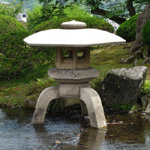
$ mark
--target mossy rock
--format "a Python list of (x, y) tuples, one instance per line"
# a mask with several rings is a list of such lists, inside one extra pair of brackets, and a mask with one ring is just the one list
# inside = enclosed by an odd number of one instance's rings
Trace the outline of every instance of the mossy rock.
[(143, 28), (142, 37), (143, 37), (143, 41), (146, 45), (150, 45), (150, 21), (148, 21)]
[(127, 42), (130, 42), (135, 40), (136, 34), (136, 22), (139, 15), (140, 14), (137, 14), (135, 15), (128, 20), (121, 24), (119, 28), (117, 30), (117, 35), (118, 35), (123, 38), (126, 39)]
[(0, 34), (8, 33), (17, 32), (21, 32), (26, 31), (25, 27), (18, 21), (16, 19), (9, 16), (3, 15), (0, 14)]
[(65, 22), (73, 20), (85, 22), (87, 24), (87, 28), (92, 28), (101, 29), (106, 31), (113, 32), (114, 30), (112, 26), (107, 22), (100, 18), (96, 17), (85, 17), (83, 18), (75, 17), (73, 18), (54, 18), (45, 22), (43, 22), (35, 27), (31, 32), (31, 34), (35, 33), (42, 30), (61, 28), (61, 26), (60, 28), (62, 22)]

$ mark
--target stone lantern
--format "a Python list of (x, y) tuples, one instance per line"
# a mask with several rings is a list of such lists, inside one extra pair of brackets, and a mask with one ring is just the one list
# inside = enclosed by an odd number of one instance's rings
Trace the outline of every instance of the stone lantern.
[(72, 20), (73, 21), (62, 23), (61, 26), (62, 29), (52, 29), (39, 32), (32, 35), (24, 39), (25, 43), (31, 46), (52, 46), (56, 47), (56, 68), (48, 69), (48, 75), (60, 83), (57, 87), (49, 87), (44, 90), (40, 95), (38, 99), (32, 121), (32, 124), (44, 124), (45, 117), (46, 111), (48, 106), (51, 101), (60, 97), (67, 98), (75, 97), (76, 98), (80, 98), (80, 100), (84, 102), (87, 109), (90, 121), (90, 125), (95, 128), (102, 128), (107, 126), (103, 108), (100, 97), (96, 91), (90, 87), (89, 81), (90, 81), (94, 78), (99, 76), (99, 71), (95, 69), (90, 67), (90, 47), (93, 46), (108, 43), (120, 43), (125, 42), (125, 40), (114, 34), (104, 31), (96, 29), (87, 29), (85, 23)]

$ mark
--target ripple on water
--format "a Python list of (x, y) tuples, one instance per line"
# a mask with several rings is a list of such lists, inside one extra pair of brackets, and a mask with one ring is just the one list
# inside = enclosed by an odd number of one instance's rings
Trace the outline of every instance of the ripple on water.
[(4, 109), (0, 109), (0, 150), (60, 150), (150, 150), (150, 123), (143, 119), (142, 119), (140, 115), (133, 116), (125, 115), (111, 115), (107, 116), (108, 123), (108, 130), (100, 130), (89, 128), (85, 128), (80, 119), (73, 119), (66, 117), (49, 117), (46, 121), (45, 125), (38, 125), (34, 126), (30, 124), (32, 116), (32, 112), (20, 110)]

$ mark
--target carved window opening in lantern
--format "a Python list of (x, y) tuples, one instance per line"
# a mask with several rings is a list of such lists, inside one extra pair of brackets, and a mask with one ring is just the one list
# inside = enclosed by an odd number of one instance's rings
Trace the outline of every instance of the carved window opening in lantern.
[(56, 51), (56, 67), (59, 69), (85, 69), (90, 68), (90, 48), (86, 47), (82, 48), (57, 48)]

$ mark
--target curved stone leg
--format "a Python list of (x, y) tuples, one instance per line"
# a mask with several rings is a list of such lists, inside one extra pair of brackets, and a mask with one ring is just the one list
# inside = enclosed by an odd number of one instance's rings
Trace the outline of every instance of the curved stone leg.
[(51, 87), (44, 89), (40, 95), (37, 101), (36, 106), (32, 120), (32, 124), (44, 124), (45, 117), (47, 108), (51, 100), (55, 99), (59, 97), (58, 94), (58, 88), (56, 87)]
[(80, 91), (80, 99), (85, 102), (88, 112), (91, 126), (95, 128), (100, 128), (98, 129), (105, 127), (107, 127), (106, 119), (104, 113), (103, 107), (101, 101), (101, 100), (98, 94), (94, 89), (90, 88), (81, 88)]

